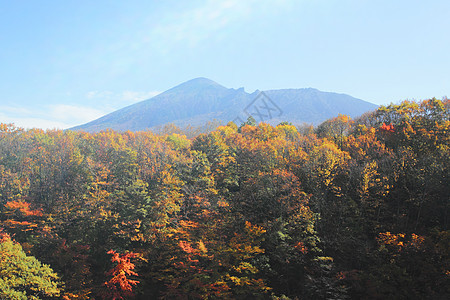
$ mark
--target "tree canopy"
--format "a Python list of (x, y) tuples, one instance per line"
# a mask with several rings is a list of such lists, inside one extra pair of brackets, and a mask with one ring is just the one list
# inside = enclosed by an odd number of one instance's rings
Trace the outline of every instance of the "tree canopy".
[(239, 127), (231, 122), (206, 133), (190, 132), (172, 128), (157, 134), (150, 132), (118, 132), (110, 130), (94, 133), (35, 129), (25, 130), (6, 124), (0, 124), (0, 219), (3, 230), (0, 234), (0, 297), (7, 299), (154, 299), (445, 299), (449, 298), (450, 252), (449, 205), (450, 185), (449, 100), (431, 99), (419, 102), (405, 101), (397, 105), (383, 106), (354, 120), (342, 115), (326, 121), (315, 128), (296, 127), (288, 122), (273, 126), (250, 119)]

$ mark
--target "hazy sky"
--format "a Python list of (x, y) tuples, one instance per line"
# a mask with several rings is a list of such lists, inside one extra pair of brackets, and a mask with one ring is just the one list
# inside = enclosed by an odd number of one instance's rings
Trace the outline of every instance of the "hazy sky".
[(287, 88), (313, 87), (321, 90), (344, 93), (378, 104), (385, 104), (402, 100), (450, 96), (450, 1), (380, 0), (263, 0), (115, 1), (88, 1), (80, 0), (26, 1), (0, 0), (0, 122), (26, 127), (65, 128), (92, 120), (114, 110), (145, 99), (195, 77), (207, 77), (227, 87), (238, 88), (243, 86), (248, 91)]

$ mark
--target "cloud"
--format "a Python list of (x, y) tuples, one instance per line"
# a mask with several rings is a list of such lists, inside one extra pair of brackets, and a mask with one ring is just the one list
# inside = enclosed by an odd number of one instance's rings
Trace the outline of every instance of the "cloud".
[(93, 120), (105, 115), (109, 111), (104, 111), (90, 107), (83, 106), (69, 105), (62, 104), (60, 105), (48, 105), (44, 107), (31, 109), (22, 107), (12, 106), (4, 106), (0, 107), (0, 123), (14, 123), (17, 127), (30, 128), (53, 129), (66, 129), (76, 125), (82, 124)]
[(27, 129), (33, 128), (50, 129), (63, 129), (68, 128), (72, 125), (66, 123), (47, 119), (43, 118), (36, 118), (23, 116), (15, 117), (10, 117), (4, 113), (0, 113), (0, 123), (13, 123), (15, 126)]
[(88, 99), (101, 98), (110, 98), (114, 93), (110, 91), (91, 91), (87, 93), (86, 96)]
[[(12, 114), (33, 115), (32, 114), (34, 113), (28, 108), (23, 107), (5, 106), (0, 106), (0, 112)], [(1, 113), (0, 115), (2, 115)]]
[(201, 41), (208, 38), (217, 31), (225, 27), (233, 21), (247, 15), (250, 11), (250, 3), (254, 1), (244, 1), (229, 0), (225, 1), (207, 1), (204, 5), (193, 8), (180, 13), (174, 14), (166, 18), (166, 22), (164, 22), (155, 28), (153, 33), (167, 41), (170, 40), (175, 42), (182, 41), (187, 41), (191, 46), (195, 45)]
[(70, 105), (60, 104), (58, 105), (51, 105), (48, 115), (53, 120), (61, 122), (67, 122), (73, 124), (89, 122), (102, 116), (106, 113), (103, 111), (89, 107), (78, 106)]
[(224, 0), (220, 1), (214, 0), (201, 1), (201, 5), (185, 10), (181, 12), (166, 16), (153, 30), (151, 35), (157, 37), (159, 45), (163, 42), (167, 48), (169, 43), (186, 42), (190, 46), (196, 46), (202, 41), (215, 35), (227, 27), (251, 20), (254, 15), (269, 12), (273, 12), (282, 8), (287, 8), (291, 4), (292, 0)]
[[(101, 45), (94, 50), (95, 54), (85, 58), (91, 64), (108, 71), (107, 77), (113, 78), (119, 74), (131, 73), (135, 67), (140, 68), (144, 62), (162, 59), (168, 59), (173, 60), (173, 56), (167, 53), (177, 54), (186, 49), (200, 47), (210, 39), (224, 40), (246, 26), (257, 18), (264, 18), (268, 15), (287, 10), (293, 2), (305, 0), (195, 0), (193, 1), (181, 1), (176, 3), (166, 2), (159, 9), (145, 13), (143, 17), (137, 18), (132, 24), (132, 30), (117, 31), (115, 40), (101, 40)], [(101, 96), (110, 96), (107, 91), (92, 91), (90, 96), (94, 98)]]
[(16, 126), (26, 128), (57, 129), (65, 129), (92, 121), (120, 108), (144, 100), (151, 98), (159, 94), (159, 91), (149, 91), (145, 92), (128, 90), (126, 91), (115, 93), (111, 91), (91, 91), (85, 94), (85, 97), (92, 102), (89, 106), (62, 104), (48, 105), (41, 107), (0, 106), (0, 123), (14, 123)]

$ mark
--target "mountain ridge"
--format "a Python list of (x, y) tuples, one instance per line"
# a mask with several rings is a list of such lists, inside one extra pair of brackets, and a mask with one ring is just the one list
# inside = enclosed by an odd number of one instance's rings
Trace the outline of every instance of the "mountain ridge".
[(261, 91), (257, 90), (252, 93), (247, 93), (243, 87), (237, 89), (227, 88), (212, 80), (204, 77), (198, 77), (182, 83), (158, 95), (115, 111), (90, 122), (71, 128), (71, 130), (81, 130), (91, 132), (95, 132), (108, 129), (123, 131), (138, 131), (152, 129), (168, 123), (173, 123), (179, 126), (192, 125), (202, 125), (213, 119), (222, 120), (225, 124), (229, 121), (244, 122), (250, 114), (259, 122), (264, 122), (275, 124), (285, 120), (295, 124), (308, 123), (317, 124), (340, 113), (355, 117), (367, 111), (377, 109), (375, 104), (343, 94), (324, 92), (314, 88), (284, 89)]

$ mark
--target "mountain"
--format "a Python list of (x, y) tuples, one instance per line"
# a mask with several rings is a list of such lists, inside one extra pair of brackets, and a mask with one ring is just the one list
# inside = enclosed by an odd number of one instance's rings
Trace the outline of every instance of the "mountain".
[(70, 129), (75, 130), (81, 130), (91, 132), (100, 131), (109, 128), (121, 131), (129, 130), (136, 131), (150, 129), (168, 123), (173, 123), (180, 126), (191, 125), (196, 126), (205, 124), (214, 119), (220, 120), (224, 122), (233, 121), (238, 124), (246, 120), (251, 114), (258, 122), (262, 121), (274, 124), (284, 121), (289, 121), (295, 124), (308, 123), (317, 124), (340, 113), (356, 117), (367, 111), (377, 109), (376, 105), (347, 95), (320, 91), (312, 88), (300, 89), (286, 89), (249, 93), (245, 92), (244, 88), (234, 89), (225, 87), (207, 78), (196, 78), (181, 84), (154, 97), (118, 110), (88, 123)]

